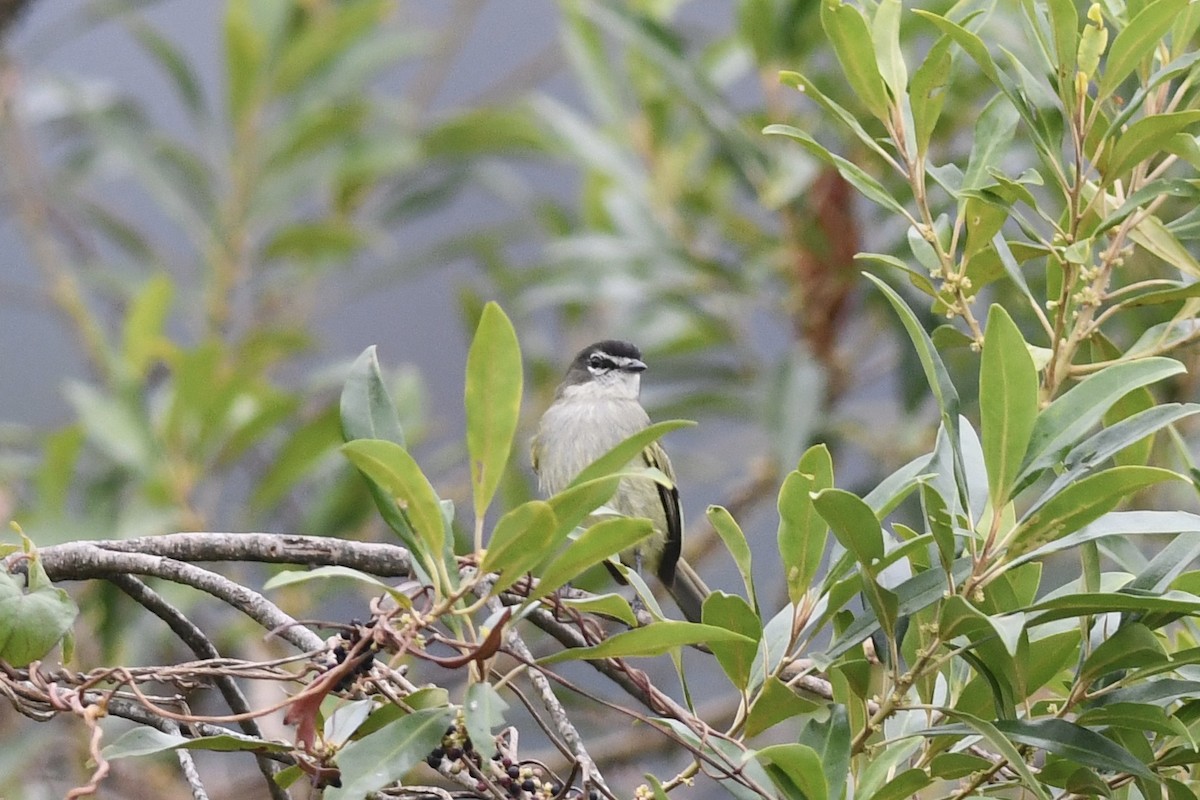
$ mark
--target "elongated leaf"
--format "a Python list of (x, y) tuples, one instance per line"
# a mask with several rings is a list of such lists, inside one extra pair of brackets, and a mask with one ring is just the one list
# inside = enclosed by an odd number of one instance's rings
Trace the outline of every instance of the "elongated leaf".
[(875, 793), (870, 796), (870, 800), (900, 800), (917, 796), (921, 790), (933, 782), (933, 778), (921, 769), (910, 768), (902, 771), (893, 778), (889, 780)]
[[(1108, 772), (1123, 772), (1153, 780), (1157, 779), (1145, 764), (1110, 739), (1079, 725), (1060, 719), (1038, 720), (997, 720), (994, 724), (995, 729), (1010, 741), (1034, 747), (1084, 765)], [(939, 727), (922, 731), (926, 735), (936, 731), (966, 733), (979, 728), (976, 724)]]
[(156, 359), (168, 355), (170, 344), (164, 337), (164, 326), (170, 311), (175, 288), (170, 276), (165, 273), (158, 273), (147, 280), (138, 292), (125, 316), (122, 333), (122, 349), (125, 362), (135, 375), (142, 375)]
[(1040, 506), (1026, 514), (1013, 533), (1008, 550), (1010, 557), (1014, 558), (1034, 550), (1049, 542), (1076, 531), (1111, 510), (1126, 496), (1148, 486), (1168, 480), (1184, 480), (1183, 476), (1172, 471), (1159, 468), (1139, 466), (1119, 466), (1087, 477), (1067, 487)]
[(1111, 156), (1102, 167), (1106, 183), (1110, 183), (1144, 160), (1161, 154), (1169, 141), (1177, 134), (1193, 128), (1200, 123), (1200, 109), (1167, 113), (1160, 113), (1138, 120), (1121, 134), (1114, 147)]
[(546, 566), (540, 577), (537, 590), (531, 595), (531, 599), (543, 597), (556, 590), (588, 569), (617, 554), (636, 545), (653, 534), (653, 524), (647, 519), (621, 517), (603, 520), (589, 528)]
[(404, 448), (393, 442), (375, 439), (359, 439), (344, 444), (341, 448), (351, 462), (390, 497), (404, 514), (421, 546), (421, 551), (415, 554), (420, 558), (432, 576), (438, 574), (437, 564), (442, 560), (446, 542), (445, 528), (440, 502), (433, 488), (417, 464)]
[(1080, 670), (1080, 683), (1086, 686), (1103, 676), (1111, 672), (1166, 663), (1170, 661), (1156, 635), (1146, 626), (1138, 622), (1131, 622), (1121, 626), (1117, 631), (1095, 648), (1087, 658)]
[(982, 429), (982, 445), (992, 503), (998, 507), (1007, 502), (1009, 491), (1022, 463), (1038, 412), (1038, 384), (1037, 373), (1023, 337), (1007, 312), (1000, 305), (993, 305), (989, 311), (980, 369), (980, 406)]
[[(1016, 110), (1006, 98), (998, 95), (982, 109), (976, 126), (973, 146), (964, 175), (962, 189), (967, 190), (980, 189), (993, 181), (987, 171), (998, 165), (1015, 132), (1018, 115)], [(982, 238), (990, 240), (991, 234)]]
[(883, 79), (880, 73), (870, 32), (865, 19), (858, 8), (837, 0), (821, 0), (821, 21), (843, 71), (852, 88), (869, 111), (880, 121), (889, 119), (889, 102)]
[(355, 569), (339, 565), (326, 565), (310, 569), (301, 569), (285, 570), (274, 575), (263, 584), (263, 590), (266, 591), (316, 580), (328, 580), (333, 578), (348, 579), (365, 584), (377, 593), (381, 591), (388, 593), (399, 603), (405, 606), (411, 606), (411, 601), (407, 595), (394, 589), (391, 585), (376, 577)]
[(553, 510), (558, 523), (558, 531), (555, 536), (564, 537), (576, 528), (595, 510), (606, 503), (616, 492), (622, 473), (594, 479), (571, 487), (546, 500)]
[(1116, 457), (1129, 446), (1182, 419), (1200, 412), (1200, 404), (1186, 404), (1170, 403), (1151, 407), (1108, 426), (1082, 442), (1067, 453), (1063, 461), (1064, 472), (1057, 478), (1046, 491), (1047, 498), (1084, 475), (1091, 473), (1109, 460)]
[(818, 707), (816, 703), (799, 695), (774, 675), (768, 677), (757, 697), (752, 702), (746, 722), (745, 730), (747, 737), (753, 737), (781, 722), (799, 715), (814, 712)]
[(780, 81), (799, 90), (818, 104), (831, 116), (835, 118), (854, 134), (859, 141), (886, 160), (892, 157), (861, 124), (856, 117), (819, 89), (820, 88), (801, 73), (788, 71), (781, 71)]
[(847, 776), (850, 772), (851, 734), (848, 712), (846, 706), (834, 703), (829, 710), (829, 718), (820, 721), (814, 718), (807, 719), (798, 737), (799, 743), (813, 748), (819, 756), (830, 792), (831, 798), (840, 798), (845, 787)]
[(554, 538), (558, 527), (556, 518), (550, 504), (539, 500), (533, 500), (516, 507), (503, 516), (497, 523), (487, 544), (487, 551), (480, 566), (481, 572), (500, 572), (499, 576), (493, 588), (493, 593), (498, 593), (509, 587), (535, 566), (547, 558), (552, 551), (550, 545)]
[(539, 663), (547, 665), (564, 661), (609, 658), (644, 657), (658, 656), (688, 645), (718, 642), (740, 642), (753, 644), (754, 640), (746, 636), (718, 626), (676, 621), (658, 621), (651, 625), (618, 634), (595, 646), (584, 648), (572, 648), (560, 651), (539, 660)]
[(1130, 511), (1126, 512), (1109, 512), (1077, 532), (1053, 541), (1012, 561), (1013, 566), (1023, 564), (1051, 553), (1076, 547), (1084, 543), (1111, 536), (1160, 535), (1186, 533), (1200, 533), (1200, 515), (1174, 511)]
[(717, 626), (746, 636), (751, 642), (732, 641), (711, 643), (710, 647), (719, 664), (739, 692), (745, 692), (749, 687), (753, 665), (758, 652), (758, 643), (762, 636), (762, 624), (757, 614), (742, 597), (718, 591), (712, 593), (705, 601), (703, 607), (703, 618), (704, 624)]
[(375, 345), (366, 348), (354, 362), (344, 384), (340, 399), (340, 416), (343, 435), (346, 441), (356, 439), (379, 439), (391, 441), (403, 447), (406, 443), (399, 417), (381, 372)]
[(960, 725), (944, 725), (919, 731), (922, 736), (934, 736), (949, 733), (969, 734), (973, 733), (981, 735), (992, 749), (1001, 754), (1018, 773), (1022, 780), (1022, 787), (1035, 793), (1040, 800), (1050, 800), (1050, 796), (1044, 786), (1033, 774), (1025, 760), (1011, 740), (996, 724), (972, 715), (954, 710), (945, 710), (946, 717), (962, 721)]
[(1188, 4), (1188, 0), (1156, 0), (1145, 5), (1113, 40), (1098, 87), (1097, 102), (1104, 100), (1115, 91), (1120, 84), (1143, 60), (1149, 56), (1175, 20), (1182, 9)]
[(1167, 378), (1184, 370), (1183, 366), (1174, 360), (1162, 358), (1149, 358), (1141, 360), (1115, 364), (1092, 375), (1058, 398), (1039, 414), (1032, 433), (1026, 459), (1017, 479), (1018, 485), (1055, 461), (1061, 451), (1078, 441), (1085, 433), (1098, 424), (1107, 410), (1123, 396), (1134, 389)]
[(762, 765), (776, 786), (788, 800), (827, 800), (831, 797), (819, 754), (810, 747), (800, 744), (788, 743), (768, 746), (754, 753), (755, 760)]
[(695, 426), (696, 422), (685, 420), (669, 420), (653, 424), (624, 440), (579, 473), (569, 485), (573, 487), (624, 469), (641, 454), (645, 448), (669, 432), (686, 427)]
[(813, 501), (816, 510), (829, 526), (839, 541), (861, 564), (869, 569), (884, 556), (884, 549), (882, 528), (874, 513), (860, 498), (849, 492), (838, 489), (826, 489), (817, 493)]
[(997, 86), (1002, 86), (1002, 81), (999, 72), (983, 40), (976, 34), (947, 18), (926, 10), (918, 8), (913, 8), (913, 13), (929, 21), (957, 43), (974, 61), (988, 79)]
[(146, 726), (138, 726), (125, 732), (101, 751), (102, 756), (109, 760), (149, 755), (174, 749), (205, 750), (220, 752), (288, 752), (292, 746), (284, 743), (239, 736), (233, 734), (208, 736), (190, 738), (179, 734), (171, 734)]
[(335, 758), (344, 779), (341, 787), (330, 787), (325, 790), (327, 800), (358, 800), (397, 781), (428, 756), (431, 750), (439, 745), (447, 727), (454, 720), (454, 710), (450, 708), (437, 708), (416, 711), (360, 739), (347, 743)]
[(750, 603), (756, 614), (761, 614), (756, 594), (752, 570), (752, 554), (745, 534), (729, 512), (724, 507), (712, 505), (706, 511), (706, 516), (733, 559), (744, 584)]
[(510, 453), (519, 418), (523, 386), (523, 376), (521, 354), (516, 334), (511, 322), (496, 303), (490, 301), (484, 308), (467, 357), (465, 392), (468, 449), (471, 461), (471, 470), (475, 515), (480, 518), (485, 514), (503, 475)]
[(1023, 609), (1032, 616), (1029, 626), (1041, 625), (1061, 619), (1115, 612), (1129, 612), (1143, 614), (1158, 613), (1194, 616), (1200, 615), (1200, 596), (1173, 590), (1157, 595), (1109, 592), (1105, 593), (1073, 594), (1041, 601)]
[(907, 69), (900, 46), (900, 22), (903, 9), (901, 0), (882, 0), (876, 9), (871, 26), (871, 35), (878, 69), (893, 98), (902, 98), (907, 90), (908, 80)]
[(779, 493), (778, 508), (780, 518), (777, 539), (791, 601), (797, 604), (808, 590), (816, 575), (826, 546), (827, 524), (817, 512), (812, 499), (813, 494), (833, 486), (833, 467), (828, 449), (823, 445), (815, 445), (802, 456), (798, 469), (786, 477)]
[(907, 212), (904, 208), (881, 183), (856, 164), (830, 151), (805, 132), (793, 126), (780, 124), (773, 124), (765, 127), (762, 132), (767, 135), (782, 135), (794, 139), (813, 155), (834, 167), (842, 177), (863, 195), (892, 213), (907, 218)]
[(491, 731), (505, 723), (504, 713), (509, 706), (489, 682), (475, 682), (468, 687), (463, 708), (465, 726), (475, 748), (480, 754), (489, 757), (497, 751)]
[(918, 153), (923, 155), (927, 152), (930, 139), (941, 115), (946, 95), (946, 88), (950, 79), (952, 59), (950, 52), (952, 41), (948, 36), (941, 36), (930, 49), (924, 60), (913, 73), (909, 88), (909, 93)]

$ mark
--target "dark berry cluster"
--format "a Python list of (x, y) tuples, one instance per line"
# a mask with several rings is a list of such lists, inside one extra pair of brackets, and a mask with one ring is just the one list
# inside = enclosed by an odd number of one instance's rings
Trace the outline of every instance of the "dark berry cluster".
[(485, 775), (488, 781), (479, 779), (475, 787), (481, 794), (489, 791), (489, 782), (503, 791), (514, 800), (547, 800), (561, 796), (563, 786), (556, 781), (547, 780), (542, 767), (515, 763), (510, 757), (497, 753), (485, 762), (474, 748), (472, 741), (461, 726), (453, 725), (447, 729), (440, 746), (433, 749), (425, 760), (431, 767), (452, 775), (457, 775), (465, 769), (474, 775)]
[[(334, 691), (342, 691), (349, 688), (358, 677), (369, 673), (375, 661), (376, 653), (375, 644), (371, 643), (365, 651), (360, 651), (356, 656), (357, 660), (353, 669), (345, 674), (334, 687)], [(342, 664), (360, 640), (359, 629), (360, 623), (356, 620), (352, 623), (350, 635), (343, 637), (341, 642), (335, 646), (332, 652), (337, 664)]]

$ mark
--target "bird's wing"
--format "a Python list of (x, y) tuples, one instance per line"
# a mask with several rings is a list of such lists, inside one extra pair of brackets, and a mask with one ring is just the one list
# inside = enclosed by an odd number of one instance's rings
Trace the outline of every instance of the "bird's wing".
[(659, 579), (669, 587), (674, 581), (676, 564), (681, 556), (683, 533), (681, 503), (675, 483), (675, 476), (669, 458), (659, 443), (655, 442), (643, 450), (643, 458), (647, 466), (655, 467), (665, 474), (672, 482), (670, 488), (656, 482), (656, 486), (663, 508), (666, 525), (664, 546), (657, 572)]

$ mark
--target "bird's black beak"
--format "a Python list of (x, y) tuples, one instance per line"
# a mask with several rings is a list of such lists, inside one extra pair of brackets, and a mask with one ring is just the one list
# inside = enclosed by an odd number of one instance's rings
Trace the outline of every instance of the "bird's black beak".
[(630, 359), (622, 365), (622, 370), (630, 372), (639, 373), (644, 371), (647, 369), (647, 365), (643, 361), (636, 359)]

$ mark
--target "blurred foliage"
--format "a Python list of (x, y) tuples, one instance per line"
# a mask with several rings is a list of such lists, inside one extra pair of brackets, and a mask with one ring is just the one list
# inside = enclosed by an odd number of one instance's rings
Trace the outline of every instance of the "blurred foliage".
[[(897, 797), (970, 774), (1020, 782), (1033, 794), (1185, 791), (1187, 758), (1174, 739), (1153, 740), (1156, 778), (1141, 773), (1097, 738), (1132, 751), (1145, 768), (1147, 743), (1093, 706), (1094, 730), (1063, 719), (1103, 686), (1167, 673), (1166, 661), (1126, 663), (1099, 645), (1106, 634), (1137, 637), (1135, 653), (1180, 651), (1197, 638), (1189, 620), (1161, 633), (1193, 600), (1165, 594), (1190, 587), (1191, 539), (1174, 539), (1172, 567), (1107, 533), (1176, 534), (1187, 524), (1108, 517), (1125, 495), (1157, 509), (1194, 505), (1194, 476), (1192, 407), (1195, 371), (1197, 128), (1194, 45), (1200, 13), (1181, 0), (938, 3), (912, 12), (896, 1), (743, 0), (738, 3), (560, 1), (558, 65), (570, 89), (552, 94), (516, 76), (496, 76), (494, 103), (434, 111), (432, 100), (484, 5), (455, 3), (440, 30), (415, 30), (408, 8), (389, 1), (245, 0), (223, 9), (221, 85), (206, 85), (181, 49), (148, 23), (135, 4), (89, 9), (130, 32), (174, 90), (191, 135), (173, 136), (119, 90), (72, 76), (34, 79), (19, 61), (5, 60), (0, 145), (6, 203), (43, 275), (44, 291), (78, 342), (89, 373), (65, 388), (76, 419), (57, 431), (21, 431), (3, 451), (5, 492), (33, 541), (256, 527), (343, 536), (383, 536), (388, 526), (422, 557), (423, 578), (449, 596), (469, 523), (426, 539), (449, 506), (438, 497), (448, 477), (408, 456), (432, 422), (411, 369), (377, 378), (391, 390), (386, 428), (354, 429), (316, 340), (313, 318), (337, 286), (380, 284), (471, 257), (480, 277), (459, 289), (463, 330), (495, 330), (470, 357), (466, 447), (476, 549), (495, 505), (494, 535), (563, 534), (553, 503), (529, 504), (517, 425), (545, 407), (569, 352), (603, 332), (638, 341), (654, 368), (652, 416), (698, 416), (733, 424), (738, 448), (696, 449), (697, 471), (728, 485), (735, 516), (712, 508), (707, 517), (746, 580), (747, 601), (717, 600), (728, 639), (713, 652), (746, 701), (738, 735), (753, 736), (812, 709), (763, 664), (752, 674), (744, 641), (777, 642), (769, 610), (795, 611), (787, 652), (829, 669), (838, 707), (801, 727), (800, 742), (762, 747), (755, 767), (785, 796), (837, 796), (852, 771), (857, 792)], [(476, 191), (514, 213), (483, 225), (459, 226), (430, 248), (410, 248), (404, 233)], [(487, 425), (477, 422), (486, 397), (523, 395), (485, 367), (518, 333), (523, 343), (526, 400)], [(99, 591), (83, 613), (109, 650), (149, 646), (124, 639), (114, 598)], [(1042, 583), (1037, 562), (1071, 546), (1082, 552), (1076, 584)], [(770, 538), (733, 521), (775, 501), (781, 516), (778, 555)], [(1150, 616), (1118, 618), (1117, 586), (1162, 600)], [(1159, 720), (1154, 703), (1139, 709), (1158, 736), (1191, 735), (1191, 711)], [(750, 579), (750, 551), (785, 570), (770, 590)], [(995, 770), (956, 744), (969, 734), (1006, 758)], [(935, 735), (908, 700), (949, 707)], [(348, 445), (346, 453), (377, 485), (363, 484), (336, 450), (343, 438), (391, 440)], [(1044, 777), (1030, 775), (1021, 754), (1037, 747), (1051, 752)], [(598, 551), (582, 548), (543, 575), (592, 562)], [(858, 645), (877, 630), (883, 664), (867, 661)], [(154, 215), (130, 214), (118, 196), (141, 197)], [(366, 387), (374, 381), (370, 357), (348, 373)], [(420, 525), (386, 499), (410, 496)], [(520, 573), (502, 550), (487, 567)], [(545, 168), (570, 191), (530, 179)], [(499, 299), (516, 329), (484, 309)], [(1045, 686), (1069, 687), (1052, 701), (1032, 695)], [(827, 527), (837, 542), (832, 565), (825, 557)], [(870, 613), (845, 610), (856, 594)]]

